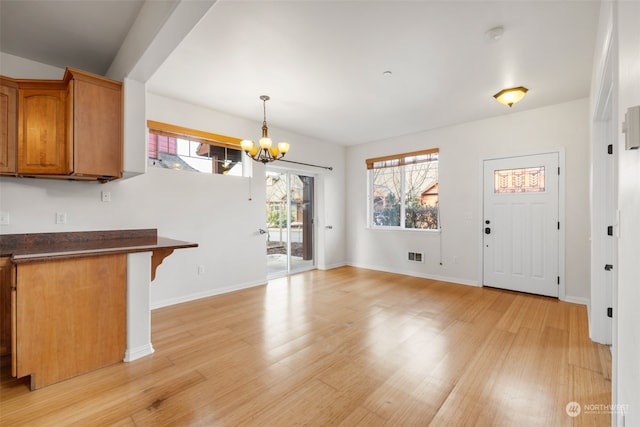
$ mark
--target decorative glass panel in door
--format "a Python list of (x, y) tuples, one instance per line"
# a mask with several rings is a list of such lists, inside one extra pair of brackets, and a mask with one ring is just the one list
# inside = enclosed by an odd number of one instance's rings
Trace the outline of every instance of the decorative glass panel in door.
[(266, 213), (267, 231), (267, 272), (269, 277), (283, 276), (292, 272), (308, 270), (314, 267), (314, 225), (313, 217), (314, 177), (301, 175), (290, 172), (267, 171), (266, 180)]

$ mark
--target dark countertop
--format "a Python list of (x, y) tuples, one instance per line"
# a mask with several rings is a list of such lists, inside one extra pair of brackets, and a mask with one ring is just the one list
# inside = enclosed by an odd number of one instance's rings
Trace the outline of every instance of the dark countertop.
[(135, 229), (133, 230), (120, 230), (77, 232), (43, 233), (17, 234), (0, 235), (0, 256), (10, 256), (13, 263), (19, 263), (100, 255), (124, 253), (143, 252), (164, 250), (169, 251), (180, 248), (188, 248), (197, 247), (199, 244), (157, 236), (157, 229)]

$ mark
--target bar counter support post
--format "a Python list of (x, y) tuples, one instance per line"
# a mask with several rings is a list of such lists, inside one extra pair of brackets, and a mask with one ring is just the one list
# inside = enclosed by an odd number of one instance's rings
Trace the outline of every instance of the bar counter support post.
[(130, 362), (151, 354), (154, 352), (151, 340), (150, 288), (151, 278), (151, 262), (152, 252), (127, 253), (127, 334), (126, 343), (127, 345), (124, 357), (124, 362)]

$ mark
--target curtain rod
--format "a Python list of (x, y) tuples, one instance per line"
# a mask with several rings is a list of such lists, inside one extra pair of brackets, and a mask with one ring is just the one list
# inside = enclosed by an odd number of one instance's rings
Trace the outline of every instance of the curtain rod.
[(309, 166), (313, 167), (322, 168), (328, 170), (333, 170), (333, 168), (329, 166), (324, 166), (307, 163), (294, 161), (282, 159), (280, 159), (276, 161), (291, 163)]

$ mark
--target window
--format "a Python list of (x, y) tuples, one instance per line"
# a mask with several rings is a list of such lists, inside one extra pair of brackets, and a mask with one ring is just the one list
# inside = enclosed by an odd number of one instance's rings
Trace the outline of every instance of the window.
[(218, 174), (243, 176), (242, 162), (243, 158), (243, 152), (240, 147), (240, 139), (152, 121), (148, 121), (147, 125), (149, 129), (148, 152), (149, 166), (164, 168)]
[(516, 169), (500, 170), (494, 171), (494, 193), (518, 193), (541, 192), (545, 192), (545, 166), (533, 167)]
[(439, 148), (371, 159), (366, 160), (369, 177), (369, 201), (370, 225), (375, 228), (422, 229), (432, 230), (439, 229), (438, 180), (438, 160)]

